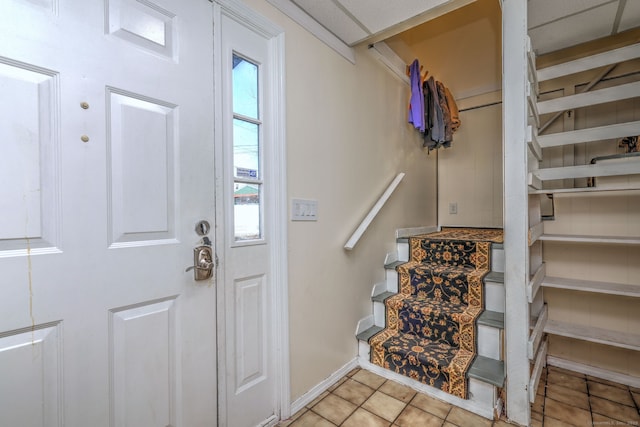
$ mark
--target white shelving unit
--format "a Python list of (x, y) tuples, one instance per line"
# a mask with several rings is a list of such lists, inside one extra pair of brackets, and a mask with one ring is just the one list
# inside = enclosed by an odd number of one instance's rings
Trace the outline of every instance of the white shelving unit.
[[(594, 252), (612, 250), (612, 245), (628, 247), (640, 245), (640, 236), (628, 235), (588, 235), (572, 233), (556, 225), (553, 232), (545, 233), (539, 224), (539, 209), (535, 204), (541, 194), (553, 194), (565, 198), (606, 196), (612, 192), (621, 192), (619, 196), (640, 197), (640, 186), (631, 179), (599, 187), (573, 188), (574, 179), (596, 177), (640, 175), (640, 157), (629, 157), (593, 164), (568, 164), (559, 168), (557, 156), (554, 163), (546, 158), (550, 155), (559, 155), (557, 149), (570, 150), (577, 145), (583, 151), (588, 144), (640, 135), (640, 121), (604, 124), (584, 129), (574, 129), (572, 120), (567, 131), (540, 135), (535, 125), (545, 120), (545, 114), (556, 113), (553, 120), (565, 112), (581, 108), (640, 97), (640, 81), (623, 81), (620, 85), (591, 90), (608, 71), (602, 72), (601, 67), (611, 67), (621, 62), (640, 58), (640, 42), (631, 45), (535, 71), (535, 79), (530, 79), (532, 85), (544, 84), (550, 80), (592, 70), (599, 76), (578, 94), (572, 88), (567, 96), (537, 102), (532, 107), (532, 97), (539, 89), (528, 91), (527, 101), (531, 107), (528, 134), (529, 166), (527, 181), (530, 196), (529, 227), (530, 258), (541, 263), (532, 266), (532, 276), (527, 287), (527, 294), (531, 309), (531, 333), (528, 344), (528, 356), (534, 365), (530, 382), (531, 400), (535, 397), (537, 376), (546, 360), (561, 361), (566, 369), (572, 362), (546, 355), (553, 347), (553, 336), (563, 337), (640, 352), (640, 334), (564, 322), (553, 318), (553, 299), (544, 305), (540, 302), (542, 289), (561, 289), (575, 293), (575, 298), (586, 297), (588, 293), (630, 298), (640, 303), (640, 277), (636, 284), (620, 283), (565, 277), (546, 276), (553, 259), (547, 259), (542, 252), (548, 245), (567, 244), (593, 247)], [(597, 366), (592, 369), (606, 376), (608, 372)], [(629, 377), (628, 384), (636, 384), (640, 378)], [(548, 188), (547, 180), (562, 188)], [(555, 218), (562, 216), (563, 212), (556, 209)], [(626, 377), (613, 372), (609, 377)], [(597, 211), (599, 215), (607, 215), (605, 209)], [(625, 116), (637, 119), (637, 113)], [(547, 164), (554, 166), (544, 168), (538, 166)], [(540, 129), (549, 127), (546, 122)], [(562, 83), (567, 86), (567, 78)], [(605, 198), (602, 206), (607, 206)]]

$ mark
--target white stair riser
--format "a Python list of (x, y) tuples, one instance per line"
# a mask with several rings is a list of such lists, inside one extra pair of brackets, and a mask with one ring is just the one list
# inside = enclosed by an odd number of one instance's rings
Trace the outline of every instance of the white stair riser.
[(505, 269), (505, 265), (504, 248), (492, 248), (491, 265), (491, 270), (494, 272), (499, 272), (504, 273)]
[(398, 276), (397, 271), (394, 270), (396, 269), (386, 269), (386, 275), (387, 291), (397, 293), (398, 291)]
[(500, 329), (485, 325), (478, 325), (477, 329), (478, 335), (478, 355), (486, 357), (496, 360), (502, 360), (502, 334)]
[(485, 310), (493, 311), (501, 313), (505, 313), (505, 293), (503, 284), (494, 282), (486, 281), (485, 284)]
[(368, 361), (370, 360), (370, 345), (365, 341), (359, 340), (358, 343), (358, 354), (361, 359)]
[(396, 246), (397, 246), (398, 260), (401, 261), (408, 261), (409, 259), (409, 246), (408, 242), (398, 242)]
[(491, 384), (484, 382), (474, 378), (469, 378), (469, 400), (472, 400), (477, 406), (492, 408), (494, 407), (498, 397), (496, 387)]
[(385, 308), (384, 303), (375, 301), (377, 302), (373, 302), (373, 307), (374, 325), (376, 326), (385, 327)]

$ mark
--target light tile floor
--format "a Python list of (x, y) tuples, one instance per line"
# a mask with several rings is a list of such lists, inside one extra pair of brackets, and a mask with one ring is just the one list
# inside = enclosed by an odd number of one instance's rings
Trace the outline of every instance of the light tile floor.
[[(299, 427), (379, 427), (508, 427), (513, 425), (504, 420), (491, 421), (459, 408), (417, 392), (412, 389), (358, 368), (352, 371), (311, 403), (278, 426)], [(548, 367), (542, 375), (536, 400), (532, 406), (532, 427), (554, 427), (575, 426), (580, 427), (603, 426), (640, 425), (640, 389), (629, 387), (554, 367)]]

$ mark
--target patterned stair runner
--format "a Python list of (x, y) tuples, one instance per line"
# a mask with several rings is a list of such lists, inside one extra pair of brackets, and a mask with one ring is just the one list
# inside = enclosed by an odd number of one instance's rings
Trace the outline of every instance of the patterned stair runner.
[(491, 242), (502, 242), (502, 229), (471, 229), (447, 228), (439, 232), (410, 238), (410, 260), (396, 268), (399, 282), (399, 293), (385, 299), (386, 327), (369, 340), (371, 348), (371, 362), (464, 399), (468, 398), (468, 383), (466, 375), (476, 355), (477, 347), (476, 320), (484, 309), (483, 281), (490, 268)]

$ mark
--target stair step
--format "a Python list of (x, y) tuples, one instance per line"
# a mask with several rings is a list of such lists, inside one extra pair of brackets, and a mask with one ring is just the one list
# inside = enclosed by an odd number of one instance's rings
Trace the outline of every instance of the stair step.
[(478, 317), (477, 322), (478, 325), (483, 325), (492, 327), (500, 329), (504, 329), (504, 313), (497, 312), (488, 310), (486, 310)]
[(398, 293), (392, 292), (387, 291), (373, 296), (372, 299), (373, 302), (377, 302), (384, 303), (385, 300), (390, 297), (397, 294)]
[(386, 269), (395, 270), (397, 266), (404, 264), (407, 261), (394, 261), (384, 265), (385, 270)]
[(615, 101), (633, 98), (640, 96), (640, 82), (634, 82), (617, 86), (563, 97), (537, 103), (538, 111), (541, 114), (563, 111)]
[(376, 326), (375, 325), (363, 331), (356, 335), (356, 338), (361, 341), (368, 342), (371, 337), (380, 332), (384, 329), (384, 327)]
[(541, 181), (555, 180), (560, 179), (584, 178), (593, 177), (616, 176), (627, 175), (640, 174), (640, 161), (636, 160), (626, 160), (628, 161), (613, 162), (604, 164), (593, 164), (539, 169), (530, 173), (530, 177), (534, 177)]
[(632, 135), (640, 135), (640, 121), (631, 122), (604, 126), (565, 132), (537, 136), (537, 140), (541, 148), (545, 148), (575, 144), (579, 143), (614, 139), (618, 139)]
[(490, 271), (485, 277), (485, 282), (487, 282), (504, 283), (504, 273), (502, 272), (498, 272)]
[(476, 356), (476, 357), (470, 368), (467, 376), (493, 385), (500, 388), (504, 386), (505, 375), (504, 370), (504, 362), (497, 360), (481, 356)]

